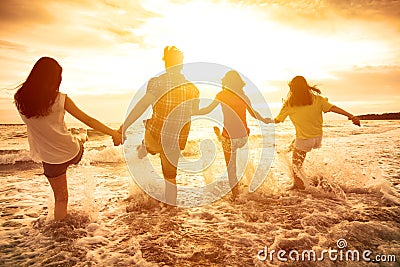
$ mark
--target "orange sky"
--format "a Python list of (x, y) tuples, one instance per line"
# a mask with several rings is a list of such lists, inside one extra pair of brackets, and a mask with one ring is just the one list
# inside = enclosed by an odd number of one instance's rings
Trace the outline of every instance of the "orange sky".
[(313, 84), (317, 84), (322, 91), (332, 102), (354, 113), (400, 112), (400, 1), (368, 0), (305, 0), (285, 1), (281, 0), (259, 1), (194, 1), (74, 0), (51, 1), (47, 0), (6, 0), (0, 2), (0, 115), (0, 123), (21, 122), (12, 104), (13, 87), (25, 79), (36, 60), (43, 56), (55, 57), (64, 69), (61, 90), (69, 95), (81, 108), (100, 120), (110, 122), (120, 122), (123, 118), (131, 98), (137, 89), (151, 77), (162, 70), (162, 50), (165, 45), (175, 45), (185, 52), (185, 62), (203, 61), (219, 63), (234, 68), (243, 73), (257, 85), (271, 105), (273, 114), (277, 113), (281, 100), (288, 91), (287, 82), (296, 75), (303, 75)]

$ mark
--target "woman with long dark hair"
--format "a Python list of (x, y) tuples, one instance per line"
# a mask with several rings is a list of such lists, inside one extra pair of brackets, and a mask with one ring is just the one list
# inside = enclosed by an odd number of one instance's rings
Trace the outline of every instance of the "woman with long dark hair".
[(42, 161), (44, 172), (53, 190), (55, 199), (54, 216), (54, 220), (62, 220), (67, 216), (68, 192), (66, 174), (67, 167), (72, 164), (77, 164), (81, 159), (83, 152), (83, 142), (75, 138), (69, 133), (64, 121), (65, 110), (79, 120), (90, 127), (113, 137), (114, 145), (120, 145), (122, 141), (122, 135), (116, 131), (111, 129), (95, 119), (89, 116), (78, 108), (66, 94), (59, 92), (59, 89), (62, 78), (62, 68), (57, 61), (49, 57), (42, 57), (35, 64), (25, 82), (21, 84), (18, 90), (14, 96), (15, 103), (22, 119), (27, 126), (28, 138), (31, 155), (33, 159)]
[(288, 96), (281, 109), (279, 114), (274, 120), (275, 123), (283, 122), (287, 116), (289, 116), (296, 129), (296, 138), (294, 142), (294, 147), (292, 159), (294, 180), (293, 189), (305, 189), (304, 183), (299, 176), (299, 171), (305, 159), (307, 153), (313, 149), (321, 147), (323, 129), (323, 119), (322, 114), (328, 112), (334, 112), (346, 116), (356, 125), (360, 126), (360, 122), (359, 119), (346, 111), (328, 102), (327, 98), (321, 97), (321, 91), (314, 86), (310, 86), (304, 77), (300, 76), (296, 76), (290, 81)]

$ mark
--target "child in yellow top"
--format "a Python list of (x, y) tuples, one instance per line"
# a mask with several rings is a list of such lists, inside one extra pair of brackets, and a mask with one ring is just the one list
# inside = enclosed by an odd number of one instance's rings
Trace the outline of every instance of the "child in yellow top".
[(360, 122), (359, 119), (346, 111), (328, 102), (327, 98), (320, 96), (321, 91), (315, 87), (309, 86), (304, 77), (300, 76), (295, 76), (289, 84), (290, 92), (289, 90), (288, 96), (281, 109), (279, 114), (274, 120), (275, 123), (283, 122), (288, 115), (294, 125), (296, 130), (296, 138), (294, 142), (294, 147), (292, 160), (293, 164), (294, 181), (293, 188), (298, 189), (305, 189), (304, 183), (300, 178), (297, 171), (301, 168), (307, 153), (313, 149), (321, 147), (322, 135), (323, 131), (322, 128), (323, 120), (322, 113), (333, 112), (346, 116), (356, 125), (360, 126)]

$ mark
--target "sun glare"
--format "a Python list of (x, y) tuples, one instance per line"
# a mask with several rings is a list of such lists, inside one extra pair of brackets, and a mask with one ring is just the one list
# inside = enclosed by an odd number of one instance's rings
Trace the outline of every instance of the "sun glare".
[[(386, 50), (383, 43), (374, 42), (356, 39), (351, 36), (329, 36), (310, 33), (303, 29), (289, 27), (268, 19), (268, 13), (251, 7), (226, 3), (212, 3), (200, 1), (183, 4), (166, 4), (162, 1), (145, 1), (145, 7), (155, 12), (162, 10), (162, 16), (151, 19), (137, 32), (144, 37), (144, 42), (160, 48), (168, 44), (173, 44), (181, 48), (185, 53), (185, 62), (203, 61), (214, 62), (232, 67), (244, 73), (257, 84), (263, 84), (269, 80), (288, 80), (294, 75), (299, 74), (316, 79), (334, 78), (330, 72), (339, 66), (351, 68), (356, 62), (360, 64), (377, 61), (377, 55), (383, 56), (381, 52)], [(273, 91), (278, 89), (267, 85), (265, 91)]]
[[(332, 73), (337, 69), (351, 68), (355, 65), (380, 63), (387, 50), (383, 42), (367, 40), (351, 35), (351, 29), (332, 35), (322, 34), (282, 23), (265, 8), (260, 9), (250, 5), (243, 5), (224, 2), (193, 1), (185, 3), (170, 3), (166, 1), (147, 0), (142, 3), (145, 9), (157, 15), (149, 18), (137, 27), (126, 29), (126, 18), (119, 22), (122, 28), (131, 32), (141, 40), (141, 44), (117, 43), (99, 50), (88, 51), (84, 53), (71, 51), (68, 58), (63, 59), (64, 73), (65, 78), (63, 84), (68, 93), (101, 94), (113, 92), (126, 92), (138, 89), (150, 78), (162, 70), (162, 49), (167, 45), (175, 45), (185, 52), (185, 62), (213, 62), (233, 68), (244, 74), (264, 92), (270, 93), (283, 90), (269, 81), (288, 81), (295, 75), (302, 75), (315, 80), (328, 79), (336, 79)], [(112, 37), (105, 35), (105, 39)]]
[[(385, 75), (376, 76), (386, 83), (393, 80), (399, 61), (397, 28), (385, 20), (367, 20), (362, 16), (348, 17), (334, 9), (317, 17), (303, 17), (295, 10), (288, 8), (289, 4), (264, 4), (225, 0), (217, 1), (210, 0), (174, 1), (141, 0), (137, 1), (118, 1), (118, 5), (104, 4), (89, 5), (83, 1), (55, 1), (45, 7), (59, 16), (49, 23), (38, 23), (28, 27), (19, 25), (15, 30), (3, 31), (3, 49), (5, 55), (0, 61), (9, 67), (0, 76), (5, 81), (10, 81), (6, 86), (24, 79), (30, 65), (42, 55), (48, 55), (57, 58), (63, 67), (62, 91), (71, 95), (133, 94), (151, 78), (165, 69), (162, 60), (163, 48), (168, 45), (175, 45), (185, 53), (185, 63), (198, 62), (218, 63), (237, 70), (253, 82), (266, 95), (277, 102), (287, 94), (287, 82), (297, 75), (305, 76), (313, 83), (340, 86), (346, 90), (364, 86), (358, 77), (368, 77), (368, 73), (362, 72), (363, 68), (380, 69)], [(310, 1), (302, 1), (301, 8), (307, 9)], [(388, 93), (397, 90), (395, 84), (391, 84)], [(375, 87), (371, 85), (368, 90), (375, 91)]]

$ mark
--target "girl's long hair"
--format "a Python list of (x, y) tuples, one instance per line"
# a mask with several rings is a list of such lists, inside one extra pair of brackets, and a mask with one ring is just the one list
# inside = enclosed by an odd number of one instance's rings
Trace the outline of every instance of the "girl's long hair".
[(44, 116), (48, 115), (57, 96), (62, 77), (62, 68), (57, 61), (49, 57), (41, 57), (35, 64), (25, 82), (20, 85), (18, 91), (15, 93), (14, 98), (16, 106), (20, 113), (26, 116), (27, 118)]
[(223, 88), (233, 92), (240, 95), (245, 93), (243, 89), (246, 83), (245, 83), (240, 75), (237, 71), (231, 70), (232, 71), (228, 71), (222, 79), (222, 84)]
[(287, 101), (287, 103), (291, 106), (300, 106), (311, 105), (313, 102), (313, 95), (317, 94), (321, 94), (321, 91), (315, 86), (310, 86), (307, 82), (303, 76), (297, 76), (293, 78), (289, 84), (290, 90), (288, 94)]

